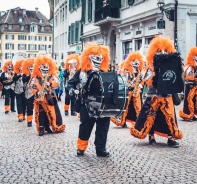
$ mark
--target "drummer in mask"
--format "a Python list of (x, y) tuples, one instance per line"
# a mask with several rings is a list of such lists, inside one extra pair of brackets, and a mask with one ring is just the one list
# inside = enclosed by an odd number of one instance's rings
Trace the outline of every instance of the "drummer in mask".
[(85, 47), (82, 53), (81, 58), (81, 69), (76, 72), (72, 79), (68, 80), (68, 86), (69, 94), (74, 96), (77, 91), (76, 88), (80, 89), (79, 97), (76, 103), (76, 110), (80, 115), (80, 119), (81, 123), (79, 129), (79, 134), (77, 144), (77, 156), (83, 156), (88, 144), (91, 133), (95, 123), (96, 123), (96, 131), (94, 144), (95, 144), (97, 156), (104, 157), (108, 157), (110, 153), (106, 151), (106, 144), (110, 121), (110, 117), (98, 118), (94, 118), (89, 116), (87, 109), (84, 102), (85, 90), (83, 90), (86, 84), (88, 77), (92, 71), (100, 71), (107, 72), (109, 68), (110, 54), (108, 47), (101, 45), (96, 44), (98, 43), (88, 43)]

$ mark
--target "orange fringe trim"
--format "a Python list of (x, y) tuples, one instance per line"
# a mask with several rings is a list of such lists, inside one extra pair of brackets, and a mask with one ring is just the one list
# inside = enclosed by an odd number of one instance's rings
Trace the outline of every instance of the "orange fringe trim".
[(84, 150), (82, 151), (86, 150), (86, 149), (88, 145), (88, 140), (81, 140), (79, 137), (77, 141), (77, 146), (79, 150)]
[(57, 132), (62, 132), (64, 131), (66, 127), (65, 124), (63, 124), (59, 126), (56, 125), (56, 121), (55, 123), (53, 120), (52, 114), (51, 114), (49, 109), (48, 106), (45, 101), (35, 101), (35, 116), (36, 128), (39, 133), (39, 118), (38, 120), (39, 114), (39, 104), (42, 105), (43, 108), (46, 114), (49, 121), (49, 126), (51, 126), (54, 132), (59, 133)]
[[(193, 118), (194, 116), (194, 109), (195, 109), (193, 101), (194, 96), (197, 95), (197, 86), (196, 86), (192, 88), (189, 93), (187, 98), (188, 104), (188, 108), (190, 113), (189, 115), (185, 113), (181, 110), (179, 111), (179, 115), (182, 119), (187, 120), (189, 120)], [(197, 108), (197, 101), (195, 105)]]
[(179, 131), (177, 126), (175, 122), (174, 115), (169, 112), (169, 108), (167, 99), (173, 100), (172, 99), (172, 97), (161, 97), (153, 96), (152, 99), (152, 103), (150, 108), (150, 112), (151, 112), (147, 117), (144, 127), (141, 131), (139, 131), (132, 126), (130, 127), (130, 131), (131, 135), (140, 139), (144, 139), (150, 131), (154, 123), (156, 117), (156, 113), (160, 106), (160, 109), (164, 115), (166, 120), (166, 122), (173, 137), (177, 139), (181, 139), (182, 137), (183, 136), (181, 131)]

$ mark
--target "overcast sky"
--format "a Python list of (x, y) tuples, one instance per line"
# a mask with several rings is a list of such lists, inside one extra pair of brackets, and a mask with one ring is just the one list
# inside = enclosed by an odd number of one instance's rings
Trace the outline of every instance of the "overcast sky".
[(48, 2), (48, 0), (0, 0), (0, 11), (3, 11), (11, 9), (18, 7), (23, 8), (27, 10), (35, 10), (35, 7), (38, 7), (40, 12), (44, 15), (49, 19), (50, 10)]

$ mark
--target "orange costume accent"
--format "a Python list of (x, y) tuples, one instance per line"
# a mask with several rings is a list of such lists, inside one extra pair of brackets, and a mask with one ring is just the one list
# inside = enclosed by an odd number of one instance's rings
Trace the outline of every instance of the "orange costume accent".
[(193, 47), (195, 48), (191, 48), (188, 54), (187, 59), (187, 60), (184, 67), (185, 81), (185, 86), (184, 99), (183, 110), (180, 110), (179, 115), (181, 118), (188, 121), (189, 120), (196, 120), (195, 116), (197, 113), (197, 85), (196, 87), (197, 82), (197, 78), (196, 71), (197, 71), (195, 57), (197, 57), (197, 47)]
[[(166, 37), (158, 36), (151, 41), (149, 48), (147, 52), (147, 60), (149, 65), (144, 76), (146, 82), (148, 81), (149, 90), (147, 94), (147, 97), (144, 103), (140, 112), (137, 120), (135, 124), (130, 127), (130, 131), (131, 135), (140, 139), (144, 139), (147, 135), (147, 134), (152, 135), (157, 134), (166, 137), (171, 136), (177, 139), (182, 139), (182, 132), (178, 130), (178, 129), (172, 97), (170, 94), (162, 95), (157, 94), (155, 87), (153, 87), (154, 69), (153, 60), (154, 56), (157, 52), (164, 51), (168, 54), (169, 53), (173, 53), (176, 51), (174, 47), (173, 43), (170, 39)], [(166, 54), (161, 54), (164, 55)]]

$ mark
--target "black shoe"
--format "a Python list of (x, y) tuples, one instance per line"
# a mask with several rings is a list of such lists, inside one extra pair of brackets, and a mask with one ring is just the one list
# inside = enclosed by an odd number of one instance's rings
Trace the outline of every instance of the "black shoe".
[(127, 128), (127, 124), (126, 123), (121, 127), (123, 128)]
[(42, 127), (40, 127), (39, 136), (43, 136), (44, 134), (44, 128)]
[(77, 116), (77, 113), (75, 111), (71, 111), (71, 116)]
[(152, 139), (151, 140), (151, 136), (149, 136), (149, 144), (152, 145), (156, 145), (156, 142), (154, 138)]
[(194, 116), (192, 119), (192, 121), (197, 121), (197, 118)]
[(27, 125), (27, 127), (32, 127), (32, 122), (28, 122)]
[(77, 152), (77, 156), (83, 156), (84, 154), (84, 150), (79, 150), (78, 148)]
[(22, 122), (23, 120), (24, 119), (19, 119), (18, 122)]
[(65, 110), (65, 115), (68, 116), (68, 110)]
[(167, 145), (173, 148), (178, 148), (179, 147), (179, 143), (174, 140), (172, 140), (168, 139)]
[(5, 114), (8, 114), (9, 112), (10, 111), (5, 111)]
[(16, 112), (16, 110), (11, 110), (11, 112)]
[(49, 128), (51, 127), (47, 127), (46, 129), (47, 133), (52, 134), (54, 132)]
[(109, 157), (109, 152), (105, 151), (96, 151), (97, 156), (100, 157)]

